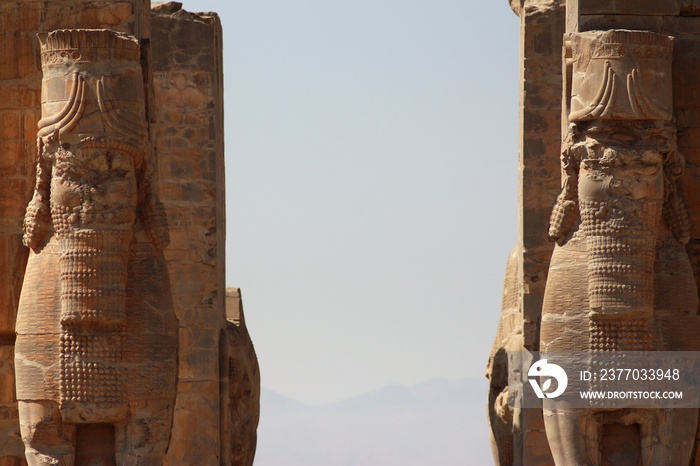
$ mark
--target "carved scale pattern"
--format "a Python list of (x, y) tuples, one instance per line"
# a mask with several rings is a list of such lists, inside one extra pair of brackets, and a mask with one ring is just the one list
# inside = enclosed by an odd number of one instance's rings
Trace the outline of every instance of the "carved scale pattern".
[[(643, 228), (643, 223), (628, 219), (615, 220), (607, 218), (609, 207), (603, 202), (581, 199), (582, 228), (587, 238), (588, 250), (589, 306), (594, 310), (605, 310), (618, 308), (643, 310), (650, 314), (653, 310), (654, 288), (654, 267), (656, 240), (655, 230)], [(661, 219), (662, 202), (646, 200), (638, 206), (637, 215), (642, 219)]]
[(92, 328), (89, 333), (82, 328), (69, 328), (62, 331), (60, 346), (61, 350), (60, 369), (61, 374), (60, 385), (61, 403), (71, 402), (119, 405), (125, 402), (125, 393), (119, 375), (118, 363), (123, 359), (123, 334), (118, 333), (106, 334), (96, 334)]
[(59, 256), (61, 289), (61, 324), (66, 325), (88, 324), (93, 323), (103, 325), (124, 325), (126, 320), (125, 310), (127, 262), (131, 235), (131, 231), (80, 230), (61, 235)]
[(627, 319), (623, 321), (608, 321), (600, 319), (592, 319), (590, 322), (590, 349), (595, 352), (622, 351), (651, 351), (655, 350), (654, 335), (648, 319)]

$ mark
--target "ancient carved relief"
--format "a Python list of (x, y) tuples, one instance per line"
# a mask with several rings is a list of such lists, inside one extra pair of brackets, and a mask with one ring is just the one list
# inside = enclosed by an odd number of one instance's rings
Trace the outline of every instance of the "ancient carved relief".
[(228, 399), (230, 422), (231, 427), (229, 443), (231, 451), (231, 466), (249, 466), (253, 465), (257, 443), (257, 428), (260, 412), (260, 374), (258, 362), (254, 347), (246, 326), (240, 290), (232, 287), (227, 287), (226, 292), (227, 321), (226, 326), (226, 337), (228, 345)]
[[(37, 135), (38, 156), (36, 188), (25, 218), (25, 244), (32, 249), (22, 292), (17, 322), (16, 373), (21, 429), (29, 465), (87, 463), (92, 460), (121, 464), (161, 464), (168, 444), (175, 392), (177, 328), (162, 250), (168, 243), (167, 222), (155, 190), (153, 159), (146, 120), (139, 43), (132, 38), (105, 30), (59, 30), (40, 37), (42, 66), (42, 117)], [(109, 459), (95, 460), (106, 451)]]
[[(543, 306), (540, 349), (544, 352), (603, 352), (695, 349), (695, 343), (678, 330), (682, 327), (697, 327), (697, 293), (690, 264), (684, 246), (689, 238), (687, 217), (677, 184), (685, 163), (676, 146), (676, 132), (673, 122), (671, 71), (673, 38), (649, 32), (615, 30), (578, 33), (569, 36), (573, 69), (568, 133), (564, 137), (562, 161), (563, 187), (551, 217), (549, 236), (559, 244), (553, 253)], [(553, 409), (545, 402), (545, 427), (556, 464), (610, 464), (612, 454), (619, 460), (614, 464), (689, 464), (698, 410), (579, 410)]]
[(513, 383), (509, 383), (509, 368), (508, 351), (524, 351), (522, 335), (522, 321), (517, 304), (518, 288), (518, 250), (516, 247), (511, 253), (508, 260), (503, 288), (502, 309), (497, 332), (486, 369), (486, 376), (489, 381), (489, 390), (487, 412), (490, 429), (491, 446), (495, 465), (506, 466), (514, 464), (514, 428), (518, 428), (518, 408), (509, 405), (509, 397), (518, 396), (511, 392), (518, 387)]

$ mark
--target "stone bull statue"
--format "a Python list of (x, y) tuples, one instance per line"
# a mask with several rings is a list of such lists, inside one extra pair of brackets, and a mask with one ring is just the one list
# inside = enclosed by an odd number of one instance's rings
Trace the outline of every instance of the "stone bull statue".
[(489, 390), (487, 408), (487, 414), (490, 430), (490, 440), (494, 463), (500, 466), (512, 465), (514, 460), (514, 432), (519, 430), (519, 408), (509, 406), (509, 399), (513, 394), (514, 385), (510, 383), (509, 374), (512, 369), (509, 365), (508, 351), (523, 351), (522, 322), (519, 313), (517, 298), (518, 290), (518, 251), (515, 247), (508, 258), (503, 289), (501, 318), (486, 369), (486, 376), (489, 381)]
[[(562, 148), (563, 189), (552, 213), (549, 236), (558, 243), (551, 260), (541, 320), (540, 351), (544, 353), (580, 352), (597, 355), (626, 351), (670, 351), (697, 350), (698, 300), (694, 276), (684, 246), (689, 237), (688, 221), (678, 184), (685, 163), (677, 149), (673, 113), (671, 80), (672, 38), (650, 32), (614, 30), (577, 33), (568, 37), (572, 69), (569, 127)], [(545, 429), (556, 465), (617, 465), (690, 464), (697, 425), (698, 409), (570, 409), (555, 407), (549, 399), (544, 402)]]
[(42, 118), (39, 123), (36, 187), (25, 217), (25, 244), (31, 248), (16, 324), (16, 384), (22, 437), (29, 465), (117, 464), (122, 465), (161, 465), (169, 442), (177, 374), (177, 320), (173, 310), (169, 281), (162, 250), (169, 243), (165, 213), (157, 197), (154, 176), (155, 169), (145, 111), (140, 45), (135, 39), (106, 30), (61, 30), (40, 36), (42, 69)]

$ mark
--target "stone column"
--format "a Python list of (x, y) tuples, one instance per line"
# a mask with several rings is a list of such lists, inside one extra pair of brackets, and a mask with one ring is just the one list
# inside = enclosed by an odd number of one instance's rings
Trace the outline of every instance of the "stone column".
[(225, 217), (222, 32), (219, 18), (213, 13), (188, 13), (175, 1), (154, 6), (152, 22), (152, 41), (154, 94), (158, 124), (155, 142), (159, 156), (160, 193), (169, 219), (172, 242), (165, 252), (173, 284), (175, 307), (180, 325), (179, 378), (172, 446), (164, 463), (174, 466), (185, 464), (228, 464), (231, 444), (223, 433), (227, 432), (228, 369), (225, 303)]
[[(521, 2), (521, 71), (519, 142), (519, 213), (518, 302), (522, 317), (522, 334), (524, 349), (536, 352), (539, 348), (539, 327), (548, 268), (553, 246), (546, 235), (550, 210), (559, 190), (559, 173), (561, 93), (561, 55), (564, 26), (565, 4), (564, 0), (526, 0)], [(514, 464), (542, 464), (551, 461), (541, 410), (528, 409), (520, 411), (520, 419), (515, 420)]]

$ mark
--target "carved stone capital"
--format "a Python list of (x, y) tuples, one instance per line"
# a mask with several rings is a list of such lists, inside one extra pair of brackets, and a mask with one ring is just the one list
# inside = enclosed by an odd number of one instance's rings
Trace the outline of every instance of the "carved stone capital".
[(573, 122), (599, 119), (672, 121), (673, 114), (671, 69), (673, 38), (652, 32), (623, 30), (576, 32), (570, 35), (573, 69), (570, 113), (569, 120)]
[(54, 31), (48, 34), (40, 34), (42, 69), (42, 118), (38, 124), (40, 142), (56, 141), (76, 143), (87, 138), (97, 138), (128, 142), (143, 152), (148, 135), (148, 127), (145, 117), (143, 82), (140, 61), (140, 46), (134, 38), (107, 30), (76, 29)]
[(103, 61), (117, 60), (140, 61), (140, 46), (135, 38), (108, 30), (71, 29), (69, 30), (57, 30), (50, 33), (43, 33), (38, 35), (41, 47), (41, 58), (43, 67), (75, 62), (92, 63)]

